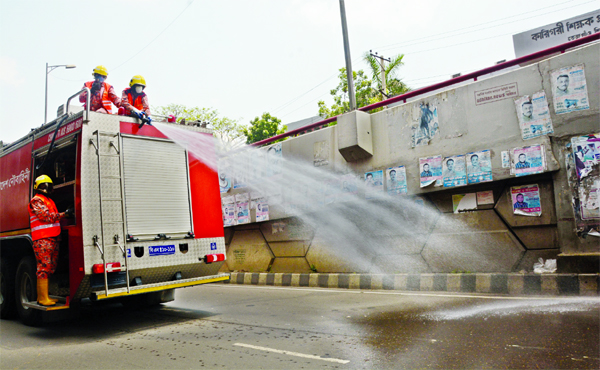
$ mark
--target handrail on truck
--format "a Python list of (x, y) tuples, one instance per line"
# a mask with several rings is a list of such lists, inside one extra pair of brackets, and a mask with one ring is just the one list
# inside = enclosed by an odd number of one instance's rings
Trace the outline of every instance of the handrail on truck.
[(87, 121), (89, 120), (90, 104), (90, 98), (91, 92), (89, 88), (85, 87), (83, 89), (69, 97), (67, 101), (65, 110), (67, 115), (69, 112), (69, 104), (72, 99), (73, 98), (80, 95), (85, 92), (87, 93), (86, 96), (86, 113), (85, 120)]

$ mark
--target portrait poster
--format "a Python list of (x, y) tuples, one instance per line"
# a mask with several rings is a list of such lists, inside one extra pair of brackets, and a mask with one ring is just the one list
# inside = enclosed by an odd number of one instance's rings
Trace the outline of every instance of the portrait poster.
[(473, 184), (492, 181), (492, 175), (491, 154), (490, 150), (481, 150), (483, 151), (471, 152), (466, 155), (467, 166), (468, 182), (469, 184)]
[(522, 139), (527, 140), (544, 135), (553, 133), (553, 127), (546, 98), (545, 91), (543, 90), (533, 94), (531, 98), (527, 95), (515, 99), (515, 103)]
[(477, 209), (476, 193), (469, 193), (465, 194), (456, 194), (452, 195), (453, 205), (453, 213), (457, 214), (463, 212), (469, 211)]
[(269, 207), (267, 202), (265, 198), (261, 198), (256, 200), (256, 222), (268, 221), (269, 219)]
[(590, 135), (575, 137), (571, 139), (571, 143), (574, 156), (576, 170), (579, 179), (586, 177), (593, 169), (593, 165), (600, 163), (600, 134), (592, 134)]
[(439, 156), (435, 156), (424, 158), (419, 158), (420, 184), (421, 188), (435, 184), (435, 186), (442, 186), (442, 155), (437, 155)]
[(377, 194), (382, 193), (384, 189), (383, 182), (383, 169), (378, 171), (366, 172), (364, 176), (365, 176), (365, 195), (366, 199), (371, 199), (375, 198)]
[(541, 216), (542, 212), (540, 200), (540, 194), (538, 184), (533, 184), (531, 185), (527, 185), (511, 187), (511, 198), (513, 206), (513, 212), (515, 215), (532, 216)]
[(399, 195), (407, 193), (407, 186), (405, 166), (398, 166), (394, 167), (386, 168), (386, 176), (387, 194), (393, 196)]
[(550, 72), (550, 77), (552, 86), (555, 114), (562, 114), (580, 110), (590, 109), (589, 103), (584, 68), (583, 64), (561, 68)]
[(413, 119), (417, 122), (414, 122), (411, 128), (412, 133), (411, 140), (412, 147), (424, 145), (428, 145), (430, 140), (439, 132), (439, 123), (437, 107), (432, 104), (422, 102), (413, 106)]
[(247, 199), (246, 201), (238, 202), (236, 204), (237, 220), (237, 224), (245, 224), (250, 222), (249, 211), (249, 202)]
[(465, 164), (465, 155), (454, 155), (456, 156), (445, 157), (443, 163), (443, 175), (442, 173), (444, 187), (451, 187), (462, 186), (467, 184), (467, 180)]
[(278, 175), (282, 173), (282, 164), (283, 166), (282, 157), (282, 143), (277, 143), (272, 145), (266, 150), (267, 164), (266, 173), (267, 171), (267, 177), (270, 177)]
[(329, 143), (328, 139), (323, 141), (318, 141), (313, 144), (313, 163), (315, 167), (325, 166), (329, 164)]
[(544, 172), (545, 168), (545, 159), (543, 145), (535, 145), (521, 148), (514, 148), (512, 151), (512, 161), (513, 161), (511, 169), (516, 177), (535, 174)]
[(229, 203), (227, 204), (223, 204), (223, 220), (224, 226), (232, 226), (236, 225), (236, 213), (235, 215), (236, 209), (236, 204), (234, 203)]
[(226, 193), (232, 188), (231, 181), (231, 167), (229, 166), (229, 162), (225, 160), (221, 160), (218, 165), (218, 171), (219, 181), (220, 193)]

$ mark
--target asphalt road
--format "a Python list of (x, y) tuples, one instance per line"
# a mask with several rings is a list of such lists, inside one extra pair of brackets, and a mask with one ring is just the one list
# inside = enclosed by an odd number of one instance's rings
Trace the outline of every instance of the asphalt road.
[(528, 298), (469, 295), (436, 294), (228, 285), (216, 284), (178, 290), (176, 301), (156, 308), (133, 311), (116, 304), (85, 306), (75, 315), (41, 328), (25, 327), (17, 321), (2, 321), (0, 325), (0, 368), (5, 369), (185, 369), (411, 369), (415, 368), (448, 369), (482, 368), (505, 369), (596, 369), (600, 368), (600, 298)]

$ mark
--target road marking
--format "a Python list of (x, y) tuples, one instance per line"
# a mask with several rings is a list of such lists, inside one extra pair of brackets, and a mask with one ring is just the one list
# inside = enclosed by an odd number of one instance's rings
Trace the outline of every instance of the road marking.
[(299, 357), (319, 360), (338, 363), (345, 364), (351, 361), (346, 360), (331, 358), (325, 358), (318, 356), (311, 355), (294, 352), (282, 350), (275, 349), (266, 347), (256, 346), (247, 344), (239, 343), (235, 343), (234, 346), (244, 347), (247, 348), (264, 351), (271, 352), (288, 355)]
[(338, 289), (332, 288), (315, 288), (295, 287), (273, 286), (238, 284), (206, 284), (205, 287), (247, 288), (251, 289), (284, 290), (305, 291), (320, 292), (331, 292), (355, 294), (395, 295), (406, 296), (440, 297), (461, 298), (488, 299), (523, 300), (575, 300), (596, 301), (600, 302), (600, 298), (593, 296), (513, 296), (491, 295), (479, 295), (487, 293), (478, 293), (468, 294), (462, 293), (458, 294), (450, 293), (443, 293), (395, 292), (381, 291), (359, 290)]

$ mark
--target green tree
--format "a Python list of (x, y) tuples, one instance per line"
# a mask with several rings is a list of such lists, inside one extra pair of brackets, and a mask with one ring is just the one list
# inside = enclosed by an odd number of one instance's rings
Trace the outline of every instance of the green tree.
[(381, 100), (387, 99), (383, 94), (384, 94), (390, 97), (403, 94), (411, 90), (409, 87), (397, 77), (398, 70), (404, 64), (403, 61), (404, 54), (400, 54), (393, 57), (388, 58), (390, 61), (384, 64), (385, 84), (385, 92), (382, 83), (382, 67), (379, 59), (372, 56), (370, 52), (366, 52), (364, 55), (365, 62), (369, 65), (372, 74), (373, 88), (380, 93)]
[(281, 120), (269, 114), (271, 113), (264, 112), (261, 117), (256, 117), (250, 121), (250, 126), (243, 129), (243, 132), (247, 139), (245, 143), (249, 144), (260, 141), (279, 134), (285, 133), (288, 127), (284, 126), (280, 126)]
[[(349, 104), (348, 86), (346, 68), (340, 68), (338, 78), (339, 82), (337, 87), (331, 90), (330, 93), (334, 100), (334, 104), (328, 108), (324, 101), (318, 101), (319, 111), (319, 115), (324, 118), (333, 117), (350, 111)], [(358, 71), (353, 71), (353, 80), (354, 84), (357, 108), (377, 102), (377, 96), (372, 87), (372, 82), (362, 69)]]
[(225, 117), (220, 117), (218, 111), (213, 108), (187, 107), (188, 106), (177, 104), (171, 104), (164, 106), (152, 107), (157, 114), (166, 116), (173, 115), (177, 117), (177, 122), (181, 124), (184, 119), (187, 124), (194, 122), (207, 123), (207, 127), (212, 129), (214, 134), (224, 142), (232, 142), (244, 135), (243, 127), (239, 122), (240, 121)]

